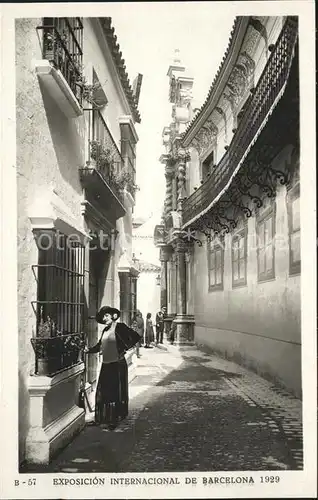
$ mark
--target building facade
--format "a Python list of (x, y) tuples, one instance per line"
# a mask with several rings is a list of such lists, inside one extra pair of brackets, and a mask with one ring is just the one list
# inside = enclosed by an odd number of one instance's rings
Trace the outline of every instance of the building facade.
[[(227, 50), (204, 103), (193, 117), (190, 103), (184, 103), (185, 86), (182, 78), (184, 67), (174, 68), (175, 74), (169, 74), (170, 100), (173, 111), (173, 122), (164, 132), (166, 154), (162, 159), (166, 169), (167, 185), (164, 223), (156, 228), (155, 241), (160, 248), (167, 285), (166, 299), (171, 321), (180, 322), (180, 312), (189, 321), (189, 326), (179, 330), (179, 342), (193, 340), (243, 364), (281, 384), (297, 395), (301, 395), (300, 224), (298, 26), (296, 17), (247, 17), (236, 17)], [(181, 103), (186, 123), (185, 131), (180, 130), (177, 113)], [(194, 326), (190, 326), (191, 314)]]
[(101, 305), (108, 304), (121, 309), (123, 321), (129, 324), (134, 314), (138, 271), (132, 262), (132, 217), (135, 197), (136, 146), (138, 139), (135, 124), (140, 122), (138, 103), (142, 76), (138, 75), (131, 87), (124, 62), (110, 18), (33, 18), (16, 20), (16, 96), (17, 118), (18, 224), (19, 405), (19, 461), (47, 463), (56, 450), (65, 445), (84, 426), (85, 412), (79, 405), (79, 388), (84, 386), (89, 398), (93, 395), (99, 368), (98, 355), (89, 356), (85, 371), (80, 349), (83, 344), (94, 345), (99, 335), (95, 314)]
[(160, 262), (158, 258), (158, 252), (153, 240), (154, 223), (158, 221), (157, 217), (152, 214), (148, 219), (141, 219), (137, 218), (133, 220), (133, 250), (137, 267), (139, 272), (137, 296), (137, 307), (141, 312), (145, 319), (147, 313), (151, 313), (154, 323), (156, 314), (160, 309), (160, 291), (161, 271)]

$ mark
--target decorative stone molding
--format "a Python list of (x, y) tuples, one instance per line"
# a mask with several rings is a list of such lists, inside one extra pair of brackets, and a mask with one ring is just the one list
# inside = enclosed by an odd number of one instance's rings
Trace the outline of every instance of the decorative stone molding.
[(175, 345), (181, 348), (184, 346), (194, 345), (194, 325), (195, 321), (193, 315), (183, 314), (177, 314), (173, 320), (173, 322), (176, 326), (176, 332)]
[(257, 32), (250, 24), (248, 30), (248, 31), (243, 43), (242, 50), (246, 52), (250, 57), (253, 57), (257, 43), (259, 42), (259, 36), (260, 38), (259, 32)]
[(28, 463), (48, 464), (53, 454), (70, 442), (74, 435), (84, 427), (85, 421), (85, 412), (75, 404), (79, 392), (80, 378), (84, 370), (84, 363), (81, 362), (76, 365), (61, 372), (52, 377), (40, 376), (35, 375), (30, 377), (28, 385), (30, 398), (30, 418), (31, 426), (28, 432), (26, 440), (26, 459)]
[(263, 25), (263, 18), (259, 17), (259, 18), (252, 16), (251, 15), (249, 22), (250, 26), (252, 26), (259, 34), (264, 40), (265, 44), (266, 50), (268, 50), (268, 37), (266, 27), (264, 23)]
[(161, 262), (166, 262), (168, 261), (170, 257), (172, 252), (172, 248), (169, 246), (165, 246), (160, 248), (160, 256), (159, 258)]
[(211, 146), (211, 144), (216, 142), (218, 132), (218, 128), (214, 123), (210, 114), (210, 116), (193, 139), (190, 144), (190, 146), (194, 147), (197, 151), (200, 156), (204, 152)]
[[(188, 246), (184, 240), (182, 238), (178, 237), (172, 242), (172, 246), (173, 248), (175, 253), (184, 253), (188, 250)], [(177, 234), (176, 232), (176, 236), (178, 236)]]
[(60, 70), (56, 69), (47, 59), (43, 60), (35, 61), (35, 68), (38, 78), (43, 84), (54, 101), (67, 118), (76, 118), (83, 114), (83, 110), (66, 80)]
[(91, 238), (84, 228), (74, 217), (70, 209), (61, 198), (57, 195), (52, 186), (46, 190), (42, 191), (35, 199), (29, 210), (29, 217), (33, 230), (40, 229), (55, 229), (59, 230), (64, 234), (69, 236), (72, 235), (77, 236), (81, 242), (89, 241)]
[(239, 60), (239, 64), (244, 67), (245, 73), (247, 78), (252, 78), (250, 77), (254, 76), (255, 68), (256, 65), (254, 59), (245, 51), (243, 51), (240, 55)]
[(122, 125), (128, 125), (132, 136), (133, 136), (135, 142), (136, 144), (139, 140), (139, 138), (137, 134), (133, 119), (131, 115), (123, 115), (119, 117), (119, 124)]

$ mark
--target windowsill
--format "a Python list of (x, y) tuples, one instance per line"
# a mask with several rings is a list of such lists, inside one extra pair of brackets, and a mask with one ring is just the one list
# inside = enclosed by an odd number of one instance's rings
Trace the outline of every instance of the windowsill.
[(52, 376), (46, 375), (31, 375), (29, 378), (29, 391), (33, 393), (45, 393), (49, 391), (50, 389), (68, 381), (76, 377), (84, 371), (84, 364), (81, 360), (78, 363), (70, 367), (64, 369)]
[(208, 288), (208, 292), (211, 293), (209, 292), (219, 291), (223, 291), (224, 289), (223, 285), (221, 286), (213, 286)]
[(243, 288), (247, 286), (247, 282), (245, 280), (244, 282), (238, 283), (233, 283), (232, 281), (232, 288), (234, 289), (239, 288)]
[(296, 269), (298, 270), (289, 270), (289, 277), (300, 276), (301, 274), (301, 269)]
[(276, 280), (276, 276), (272, 277), (264, 278), (258, 278), (257, 283), (261, 284), (262, 283), (271, 282)]
[(35, 68), (39, 79), (47, 91), (60, 109), (67, 118), (75, 118), (80, 116), (83, 114), (83, 110), (61, 71), (56, 69), (48, 60), (44, 59), (35, 62)]

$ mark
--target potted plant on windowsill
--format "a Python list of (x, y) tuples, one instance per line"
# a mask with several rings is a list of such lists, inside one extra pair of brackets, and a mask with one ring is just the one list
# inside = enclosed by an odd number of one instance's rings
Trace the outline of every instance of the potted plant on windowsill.
[(103, 87), (99, 81), (96, 81), (91, 84), (87, 83), (87, 81), (83, 73), (83, 66), (78, 66), (77, 78), (76, 79), (76, 84), (79, 88), (81, 93), (82, 99), (88, 103), (91, 104), (94, 109), (99, 109), (103, 107), (107, 104), (107, 100), (104, 92)]
[(115, 185), (119, 192), (123, 192), (125, 189), (129, 192), (134, 196), (136, 191), (139, 190), (139, 186), (135, 183), (133, 175), (126, 169), (121, 170), (118, 174), (113, 174), (112, 177), (112, 181)]
[(54, 321), (48, 316), (44, 322), (42, 309), (36, 337), (30, 340), (36, 356), (36, 375), (42, 375), (51, 376), (61, 370), (69, 367), (81, 361), (80, 357), (83, 344), (83, 335), (79, 333), (63, 335), (56, 327)]
[(96, 168), (99, 172), (103, 174), (108, 181), (112, 177), (113, 163), (114, 165), (113, 155), (111, 149), (106, 147), (98, 141), (94, 140), (90, 142), (90, 158), (95, 162)]
[(55, 364), (54, 347), (52, 344), (52, 339), (54, 338), (55, 328), (55, 324), (48, 315), (46, 320), (43, 319), (43, 308), (41, 308), (40, 321), (37, 330), (37, 336), (31, 339), (31, 343), (35, 353), (36, 357), (36, 373), (39, 375), (49, 375), (51, 372), (54, 364)]

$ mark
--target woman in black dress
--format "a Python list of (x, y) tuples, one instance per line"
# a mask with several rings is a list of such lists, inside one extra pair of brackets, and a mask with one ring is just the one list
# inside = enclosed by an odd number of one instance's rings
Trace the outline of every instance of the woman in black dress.
[(97, 322), (105, 325), (99, 342), (95, 345), (85, 349), (86, 354), (101, 352), (103, 356), (103, 360), (96, 391), (95, 402), (95, 424), (106, 424), (110, 430), (115, 428), (120, 420), (124, 419), (128, 414), (128, 371), (127, 364), (124, 353), (134, 346), (140, 339), (138, 333), (131, 329), (124, 323), (118, 322), (120, 315), (120, 311), (115, 308), (105, 306), (100, 309), (96, 316)]

